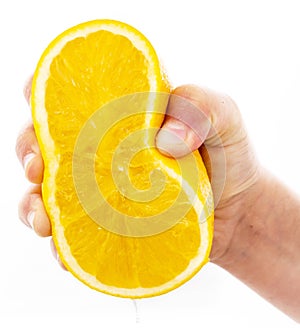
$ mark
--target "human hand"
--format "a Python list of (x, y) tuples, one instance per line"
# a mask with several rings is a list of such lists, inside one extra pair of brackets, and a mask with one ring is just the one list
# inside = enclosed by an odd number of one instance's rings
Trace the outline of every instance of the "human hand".
[(280, 181), (259, 164), (252, 149), (237, 106), (229, 97), (192, 85), (186, 85), (173, 90), (168, 107), (166, 119), (156, 139), (157, 146), (164, 152), (177, 157), (183, 156), (186, 152), (199, 149), (210, 177), (215, 201), (214, 237), (210, 257), (212, 261), (238, 278), (263, 297), (298, 322), (300, 322), (300, 285), (299, 281), (300, 267), (300, 227), (300, 198)]
[[(174, 133), (186, 141), (182, 142), (189, 147), (191, 151), (199, 149), (210, 177), (216, 202), (215, 217), (215, 229), (211, 260), (215, 261), (224, 256), (240, 217), (234, 214), (239, 211), (239, 198), (250, 186), (256, 182), (260, 169), (250, 145), (238, 108), (228, 96), (222, 95), (209, 90), (192, 85), (188, 85), (176, 88), (171, 96), (167, 112), (167, 116), (160, 132), (157, 137), (157, 147), (163, 151), (171, 153), (177, 158), (186, 154), (187, 146), (182, 147), (177, 142), (174, 146), (169, 138), (170, 133), (164, 134), (165, 129)], [(32, 122), (30, 121), (21, 132), (17, 140), (16, 151), (19, 159), (23, 165), (27, 179), (33, 184), (25, 194), (19, 206), (19, 214), (21, 221), (32, 228), (41, 237), (51, 236), (51, 225), (43, 204), (41, 193), (41, 187), (44, 166)], [(24, 88), (25, 99), (29, 102), (31, 90), (31, 78)], [(62, 267), (64, 267), (57, 254), (53, 241), (51, 239), (51, 247), (54, 255), (58, 260)]]
[[(193, 150), (199, 150), (211, 180), (215, 203), (214, 239), (210, 257), (211, 261), (219, 265), (234, 275), (291, 317), (300, 322), (299, 309), (300, 300), (299, 267), (299, 222), (300, 204), (299, 197), (261, 167), (252, 149), (237, 106), (228, 96), (218, 94), (210, 90), (191, 85), (186, 85), (175, 89), (170, 97), (166, 118), (156, 139), (156, 145), (163, 152), (178, 158)], [(32, 123), (30, 121), (19, 135), (16, 147), (17, 155), (24, 167), (26, 176), (33, 184), (25, 194), (19, 206), (20, 219), (27, 225), (33, 228), (39, 236), (51, 236), (51, 224), (44, 207), (41, 195), (41, 186), (44, 166)], [(25, 96), (28, 102), (30, 96), (31, 80), (25, 88)], [(58, 257), (53, 241), (51, 240), (53, 253), (63, 268), (65, 268)]]
[[(240, 113), (236, 105), (230, 97), (215, 92), (211, 90), (192, 85), (186, 85), (176, 88), (172, 93), (168, 106), (166, 119), (156, 139), (156, 145), (163, 153), (178, 157), (186, 155), (187, 151), (193, 151), (199, 149), (210, 178), (215, 202), (215, 213), (214, 236), (210, 260), (217, 263), (225, 257), (237, 226), (243, 215), (243, 199), (245, 195), (258, 180), (261, 173), (260, 166), (251, 147)], [(182, 143), (177, 141), (181, 139)], [(175, 134), (175, 138), (171, 137)]]

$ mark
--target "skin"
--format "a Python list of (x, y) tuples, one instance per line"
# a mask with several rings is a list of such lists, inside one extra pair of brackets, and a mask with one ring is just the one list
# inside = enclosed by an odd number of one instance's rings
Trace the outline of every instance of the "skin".
[[(217, 200), (215, 211), (214, 239), (210, 260), (234, 275), (292, 318), (300, 323), (300, 239), (300, 199), (260, 165), (251, 146), (238, 108), (231, 98), (208, 89), (192, 85), (185, 85), (175, 89), (171, 95), (166, 118), (156, 140), (157, 147), (163, 153), (177, 157), (185, 156), (186, 152), (199, 149), (211, 180), (214, 195)], [(41, 185), (43, 178), (43, 163), (33, 127), (32, 122), (28, 122), (19, 135), (16, 146), (16, 153), (24, 168), (27, 179), (33, 183), (21, 201), (19, 207), (19, 214), (21, 221), (31, 228), (41, 237), (51, 236), (51, 225), (41, 198)], [(25, 98), (29, 101), (31, 90), (31, 78), (24, 89)], [(51, 248), (60, 265), (64, 267), (57, 255), (53, 241), (51, 241)], [(175, 143), (171, 137), (169, 132), (178, 136)], [(178, 141), (178, 137), (187, 147), (182, 147)]]

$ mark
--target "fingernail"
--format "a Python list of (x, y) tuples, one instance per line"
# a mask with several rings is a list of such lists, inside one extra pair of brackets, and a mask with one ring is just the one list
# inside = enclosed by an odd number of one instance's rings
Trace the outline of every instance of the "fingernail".
[(23, 161), (23, 165), (25, 172), (27, 168), (27, 167), (30, 162), (35, 156), (35, 154), (33, 153), (29, 153), (24, 157)]
[(186, 139), (187, 133), (186, 126), (182, 123), (179, 121), (170, 121), (166, 123), (158, 133), (157, 136), (157, 142), (162, 143), (162, 142), (168, 144), (177, 144), (181, 143)]
[[(178, 143), (178, 138), (185, 140), (187, 136), (187, 128), (185, 124), (179, 121), (175, 120), (169, 120), (163, 127), (163, 129), (167, 129), (168, 131), (172, 132), (172, 134), (176, 136), (176, 139)], [(173, 142), (175, 141), (174, 139)]]
[(34, 224), (35, 213), (34, 211), (30, 211), (27, 216), (27, 221), (29, 226), (33, 229), (34, 229), (33, 222)]
[(182, 156), (188, 153), (189, 151), (188, 145), (186, 144), (187, 134), (187, 127), (182, 123), (178, 121), (173, 121), (175, 122), (170, 122), (166, 123), (163, 127), (158, 133), (156, 139), (156, 146), (161, 152), (175, 157)]

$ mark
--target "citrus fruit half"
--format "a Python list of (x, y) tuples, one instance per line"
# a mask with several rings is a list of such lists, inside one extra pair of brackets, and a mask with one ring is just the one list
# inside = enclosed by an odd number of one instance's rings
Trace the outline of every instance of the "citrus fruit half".
[(141, 33), (127, 24), (110, 20), (95, 20), (75, 26), (61, 34), (47, 47), (38, 64), (34, 75), (31, 100), (34, 126), (44, 161), (43, 198), (52, 226), (53, 238), (61, 259), (70, 272), (80, 280), (92, 288), (105, 293), (122, 297), (139, 298), (158, 295), (178, 287), (190, 278), (208, 261), (213, 231), (213, 217), (212, 194), (208, 177), (199, 153), (195, 152), (183, 159), (178, 160), (164, 156), (155, 148), (155, 136), (163, 121), (170, 91), (170, 87), (153, 47)]

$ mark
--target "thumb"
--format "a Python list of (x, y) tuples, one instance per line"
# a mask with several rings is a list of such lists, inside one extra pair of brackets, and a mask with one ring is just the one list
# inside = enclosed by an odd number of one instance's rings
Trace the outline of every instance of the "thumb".
[(226, 95), (215, 92), (209, 89), (203, 88), (193, 85), (184, 85), (175, 89), (170, 96), (169, 103), (167, 108), (166, 117), (161, 129), (158, 133), (156, 139), (157, 148), (163, 153), (175, 157), (181, 157), (198, 148), (204, 143), (207, 148), (213, 148), (217, 149), (236, 144), (246, 137), (246, 133), (243, 127), (242, 119), (238, 108), (233, 100)]
[(170, 97), (164, 122), (156, 137), (156, 145), (160, 152), (166, 155), (174, 157), (182, 157), (195, 150), (198, 149), (208, 136), (211, 128), (211, 113), (206, 109), (207, 107), (206, 103), (207, 101), (203, 95), (203, 90), (195, 86), (183, 86), (174, 90)]

